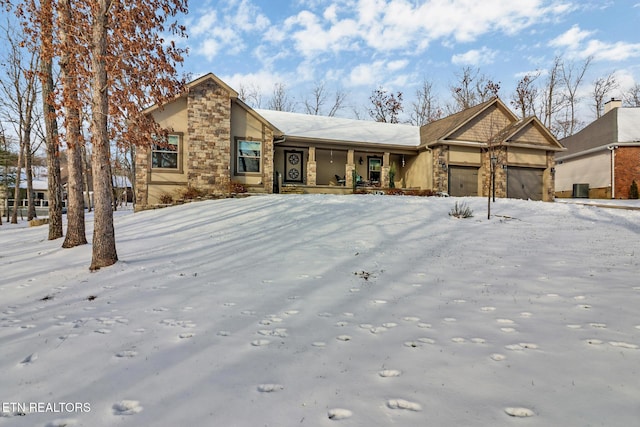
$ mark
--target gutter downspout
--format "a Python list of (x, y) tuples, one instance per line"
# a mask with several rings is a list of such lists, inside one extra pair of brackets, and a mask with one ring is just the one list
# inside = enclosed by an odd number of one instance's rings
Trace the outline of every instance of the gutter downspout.
[(615, 199), (615, 150), (619, 147), (615, 146), (607, 146), (607, 149), (610, 151), (611, 155), (610, 157), (611, 159), (610, 169), (611, 173), (611, 199)]

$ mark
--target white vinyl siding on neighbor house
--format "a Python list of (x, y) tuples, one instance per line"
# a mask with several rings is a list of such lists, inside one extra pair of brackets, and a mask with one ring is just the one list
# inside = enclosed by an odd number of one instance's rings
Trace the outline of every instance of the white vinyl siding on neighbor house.
[(556, 191), (571, 191), (574, 184), (589, 184), (589, 188), (605, 188), (611, 186), (611, 153), (605, 149), (605, 150), (578, 158), (574, 158), (569, 161), (556, 164), (555, 185)]

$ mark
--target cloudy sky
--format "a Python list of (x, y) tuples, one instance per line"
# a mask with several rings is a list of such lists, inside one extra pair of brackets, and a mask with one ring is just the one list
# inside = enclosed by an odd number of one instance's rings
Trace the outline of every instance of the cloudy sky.
[(271, 95), (275, 84), (283, 83), (301, 111), (304, 98), (308, 98), (314, 82), (323, 81), (331, 91), (339, 89), (349, 94), (353, 109), (366, 104), (372, 91), (379, 86), (391, 91), (403, 91), (406, 103), (411, 101), (417, 88), (424, 79), (431, 82), (444, 102), (448, 101), (449, 88), (464, 66), (477, 68), (488, 77), (501, 83), (501, 97), (508, 99), (520, 77), (526, 72), (547, 69), (558, 55), (577, 65), (592, 55), (593, 61), (585, 80), (586, 84), (613, 71), (623, 90), (640, 81), (640, 36), (636, 28), (640, 20), (640, 2), (635, 0), (483, 0), (207, 0), (191, 3), (187, 18), (189, 55), (184, 68), (195, 76), (211, 71), (235, 88), (259, 88), (264, 94), (262, 108)]

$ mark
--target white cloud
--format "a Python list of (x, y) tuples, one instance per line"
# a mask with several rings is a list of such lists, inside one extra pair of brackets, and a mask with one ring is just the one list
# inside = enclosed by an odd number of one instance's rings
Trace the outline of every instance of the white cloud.
[(582, 58), (592, 57), (597, 61), (609, 61), (614, 62), (627, 60), (640, 57), (640, 43), (631, 43), (622, 41), (614, 42), (607, 42), (596, 39), (589, 39), (595, 32), (580, 29), (579, 25), (574, 25), (571, 29), (550, 41), (549, 45), (553, 47), (564, 49), (568, 57), (573, 58)]
[(482, 47), (481, 49), (473, 49), (461, 54), (457, 54), (453, 55), (451, 60), (453, 64), (458, 65), (470, 65), (477, 66), (485, 64), (489, 64), (493, 62), (498, 53), (497, 51), (490, 49), (486, 47)]
[(592, 32), (580, 29), (579, 25), (574, 25), (571, 29), (550, 41), (550, 46), (557, 47), (566, 47), (570, 49), (577, 49), (580, 44), (588, 37), (594, 33)]

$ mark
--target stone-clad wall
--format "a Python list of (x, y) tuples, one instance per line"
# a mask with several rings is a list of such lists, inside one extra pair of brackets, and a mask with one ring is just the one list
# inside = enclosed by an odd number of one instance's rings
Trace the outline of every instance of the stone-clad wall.
[(231, 125), (231, 100), (228, 92), (213, 81), (208, 81), (190, 89), (188, 96), (188, 132), (186, 144), (188, 148), (186, 152), (186, 172), (189, 185), (208, 194), (220, 194), (228, 192), (230, 177), (229, 167), (230, 163), (231, 137), (230, 133)]
[(140, 207), (145, 207), (148, 203), (148, 187), (147, 182), (149, 178), (149, 174), (150, 148), (146, 146), (136, 147), (135, 158), (135, 194), (136, 210)]

